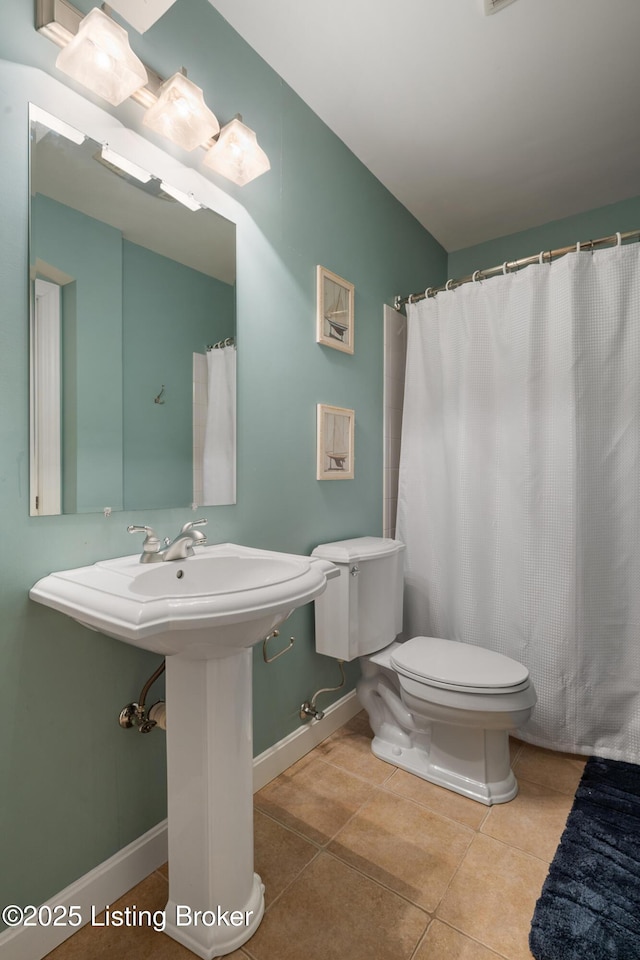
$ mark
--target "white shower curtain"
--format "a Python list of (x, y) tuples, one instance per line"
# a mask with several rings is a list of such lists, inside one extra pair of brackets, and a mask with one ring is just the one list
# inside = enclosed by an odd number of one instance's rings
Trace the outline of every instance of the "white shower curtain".
[(236, 349), (234, 345), (209, 350), (207, 354), (208, 384), (208, 398), (203, 460), (203, 503), (208, 504), (223, 504), (234, 503), (236, 499)]
[(408, 350), (400, 470), (398, 537), (406, 543), (407, 635), (440, 636), (494, 649), (525, 663), (530, 671), (540, 699), (523, 738), (556, 749), (640, 762), (640, 246), (635, 244), (594, 253), (577, 252), (554, 262), (438, 294), (408, 308)]

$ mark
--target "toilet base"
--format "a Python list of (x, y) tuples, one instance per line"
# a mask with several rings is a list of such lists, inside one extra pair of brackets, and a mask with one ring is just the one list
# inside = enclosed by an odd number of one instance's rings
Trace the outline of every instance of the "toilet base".
[(393, 644), (376, 654), (361, 658), (362, 676), (357, 685), (358, 698), (367, 712), (374, 735), (372, 750), (377, 757), (425, 780), (487, 805), (509, 802), (517, 795), (518, 785), (511, 768), (508, 731), (522, 727), (528, 720), (536, 700), (533, 684), (510, 693), (496, 695), (463, 691), (451, 691), (429, 686), (395, 672), (390, 665), (391, 656), (398, 645)]
[[(508, 735), (500, 731), (476, 731), (481, 736), (493, 735), (490, 749), (498, 747), (498, 755), (502, 761), (498, 765), (501, 769), (495, 773), (497, 779), (478, 778), (478, 765), (486, 767), (484, 753), (472, 760), (449, 755), (438, 748), (437, 735), (432, 739), (431, 748), (428, 752), (421, 746), (401, 746), (375, 736), (372, 742), (372, 752), (380, 759), (430, 782), (487, 805), (504, 803), (513, 799), (518, 793), (518, 784), (508, 761)], [(495, 743), (495, 734), (501, 735), (505, 743)], [(507, 759), (506, 770), (504, 762), (505, 754)]]

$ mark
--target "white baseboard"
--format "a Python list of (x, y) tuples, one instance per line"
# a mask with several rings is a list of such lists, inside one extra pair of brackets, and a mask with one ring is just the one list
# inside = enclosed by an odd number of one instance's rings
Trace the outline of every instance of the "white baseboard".
[[(165, 820), (47, 901), (43, 906), (54, 907), (78, 907), (84, 922), (90, 921), (92, 908), (98, 913), (152, 873), (167, 861), (167, 821)], [(255, 758), (253, 762), (254, 793), (298, 760), (362, 709), (355, 692), (351, 692), (326, 709), (324, 718), (301, 727)], [(0, 960), (40, 960), (76, 931), (77, 927), (38, 926), (32, 927), (17, 927), (5, 930), (0, 936)]]

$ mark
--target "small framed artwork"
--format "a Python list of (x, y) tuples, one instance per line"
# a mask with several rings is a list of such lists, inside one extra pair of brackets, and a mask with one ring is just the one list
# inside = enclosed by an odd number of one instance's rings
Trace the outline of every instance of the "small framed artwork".
[(350, 354), (354, 354), (354, 285), (345, 280), (318, 264), (317, 269), (317, 301), (316, 342)]
[(354, 410), (326, 405), (318, 403), (317, 408), (317, 480), (354, 479), (354, 448), (355, 414)]

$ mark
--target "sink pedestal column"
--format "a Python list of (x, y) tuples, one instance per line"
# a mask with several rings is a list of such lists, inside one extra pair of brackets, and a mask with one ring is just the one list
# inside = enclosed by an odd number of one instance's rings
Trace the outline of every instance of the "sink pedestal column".
[(233, 952), (253, 935), (264, 913), (264, 888), (253, 868), (252, 668), (252, 648), (242, 648), (229, 657), (195, 661), (178, 655), (166, 657), (166, 670), (169, 873), (169, 901), (166, 908), (166, 933), (206, 960)]

